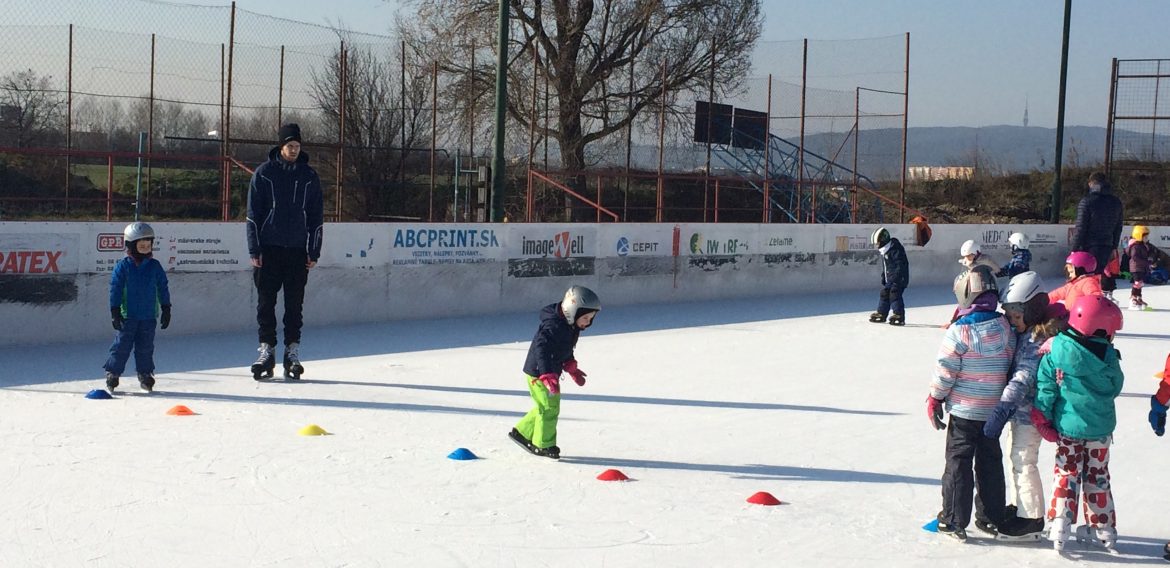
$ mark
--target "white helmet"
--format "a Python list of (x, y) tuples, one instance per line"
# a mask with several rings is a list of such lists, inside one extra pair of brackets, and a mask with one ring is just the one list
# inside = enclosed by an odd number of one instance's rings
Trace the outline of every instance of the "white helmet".
[(601, 303), (598, 296), (591, 290), (582, 286), (571, 286), (566, 292), (561, 304), (561, 309), (569, 325), (574, 325), (578, 317), (590, 311), (599, 311), (601, 308)]
[(144, 222), (133, 222), (124, 229), (124, 242), (127, 243), (147, 238), (151, 239), (155, 238), (155, 234), (151, 226)]
[(871, 234), (870, 242), (873, 247), (879, 248), (884, 246), (891, 241), (891, 236), (888, 230), (884, 227), (880, 227)]
[(1028, 249), (1030, 244), (1027, 236), (1022, 233), (1017, 232), (1011, 234), (1008, 239), (1009, 243), (1013, 249)]
[(1034, 271), (1028, 271), (1017, 275), (1010, 280), (1002, 297), (1003, 304), (1022, 304), (1030, 300), (1041, 293), (1045, 292), (1044, 283), (1038, 273)]
[(985, 265), (978, 265), (965, 271), (957, 276), (954, 282), (953, 289), (956, 299), (961, 309), (969, 308), (978, 296), (988, 291), (998, 291), (995, 278), (989, 267)]
[(977, 254), (981, 252), (980, 245), (976, 241), (972, 240), (967, 240), (962, 244), (960, 253), (963, 257), (973, 254)]

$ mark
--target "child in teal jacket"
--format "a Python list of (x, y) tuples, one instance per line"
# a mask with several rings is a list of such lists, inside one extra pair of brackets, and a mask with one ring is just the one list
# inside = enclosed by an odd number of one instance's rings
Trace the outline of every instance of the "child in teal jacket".
[(1077, 530), (1078, 537), (1095, 541), (1114, 552), (1117, 535), (1109, 470), (1109, 452), (1116, 421), (1115, 401), (1122, 389), (1124, 378), (1119, 364), (1120, 354), (1112, 345), (1113, 336), (1122, 326), (1122, 314), (1117, 306), (1102, 296), (1081, 296), (1070, 310), (1069, 329), (1053, 337), (1050, 353), (1041, 360), (1037, 377), (1037, 393), (1032, 416), (1034, 422), (1046, 440), (1057, 443), (1053, 496), (1047, 517), (1050, 522), (1050, 537), (1056, 550), (1062, 550), (1071, 528), (1076, 523), (1079, 494), (1084, 493), (1086, 524)]

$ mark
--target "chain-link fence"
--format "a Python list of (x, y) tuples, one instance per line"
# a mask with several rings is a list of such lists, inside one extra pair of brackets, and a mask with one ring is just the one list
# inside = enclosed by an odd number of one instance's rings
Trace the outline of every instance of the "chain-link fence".
[(1126, 170), (1163, 169), (1166, 162), (1170, 161), (1170, 59), (1151, 59), (1125, 60), (1113, 59), (1109, 118), (1107, 132), (1106, 166), (1108, 170)]
[[(250, 169), (266, 159), (280, 123), (298, 122), (326, 191), (326, 212), (335, 220), (483, 220), (491, 136), (494, 59), (490, 42), (447, 45), (448, 60), (432, 59), (400, 37), (354, 33), (238, 9), (135, 0), (78, 3), (68, 0), (45, 0), (15, 6), (3, 28), (13, 47), (0, 61), (0, 181), (8, 189), (0, 198), (3, 217), (124, 217), (241, 219)], [(589, 219), (599, 205), (616, 210), (623, 221), (743, 220), (802, 221), (860, 221), (883, 215), (875, 195), (883, 181), (898, 186), (903, 170), (908, 36), (864, 40), (758, 42), (753, 72), (733, 87), (662, 94), (672, 102), (669, 116), (650, 105), (631, 126), (590, 143), (586, 171), (564, 172), (555, 135), (559, 103), (555, 89), (529, 69), (536, 55), (513, 41), (509, 84), (514, 116), (508, 122), (509, 179), (504, 202), (509, 220)], [(695, 104), (702, 100), (762, 114), (769, 151), (695, 141)], [(594, 206), (526, 173), (531, 167), (570, 184)], [(629, 68), (652, 74), (660, 62), (643, 59)]]

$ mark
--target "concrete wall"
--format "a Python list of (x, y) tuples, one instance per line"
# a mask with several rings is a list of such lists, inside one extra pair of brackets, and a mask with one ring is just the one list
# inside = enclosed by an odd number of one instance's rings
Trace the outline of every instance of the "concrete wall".
[[(529, 310), (560, 297), (568, 286), (579, 283), (595, 289), (607, 305), (695, 300), (878, 288), (880, 259), (867, 240), (877, 225), (701, 224), (378, 224), (327, 224), (321, 263), (312, 271), (306, 295), (305, 319), (315, 325), (458, 316)], [(121, 236), (124, 223), (0, 223), (0, 345), (109, 340), (108, 273), (123, 255)], [(255, 329), (255, 298), (242, 223), (178, 223), (156, 222), (155, 256), (168, 270), (176, 323), (169, 333), (200, 333)], [(961, 242), (975, 238), (1001, 264), (1010, 256), (1007, 236), (1016, 230), (1030, 236), (1034, 268), (1046, 275), (1058, 275), (1068, 250), (1069, 227), (1058, 225), (937, 225), (927, 247), (913, 246), (913, 225), (890, 226), (891, 232), (906, 245), (911, 267), (911, 286), (949, 284), (961, 269), (956, 262)], [(1153, 243), (1170, 242), (1170, 230), (1153, 228)]]

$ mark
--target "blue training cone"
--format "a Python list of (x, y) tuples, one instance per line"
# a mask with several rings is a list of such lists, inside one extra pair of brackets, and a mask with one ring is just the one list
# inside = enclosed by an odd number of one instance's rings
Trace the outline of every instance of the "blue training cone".
[(936, 518), (924, 525), (922, 528), (927, 531), (937, 533), (938, 531), (938, 526), (939, 522), (937, 518)]
[(111, 399), (113, 398), (110, 393), (103, 389), (91, 389), (85, 396), (85, 398), (90, 399), (102, 400), (103, 399)]
[(463, 461), (464, 460), (473, 460), (479, 458), (472, 452), (465, 448), (458, 448), (446, 456), (450, 459)]

